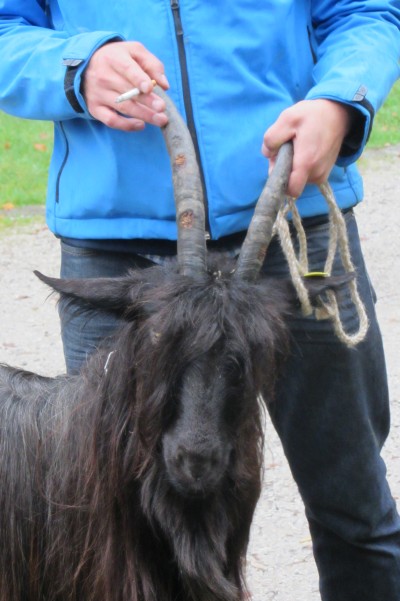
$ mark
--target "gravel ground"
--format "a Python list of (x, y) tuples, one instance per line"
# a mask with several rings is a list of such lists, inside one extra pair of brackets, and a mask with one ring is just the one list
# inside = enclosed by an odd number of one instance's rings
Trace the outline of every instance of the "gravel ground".
[[(10, 230), (0, 236), (0, 360), (48, 375), (60, 373), (64, 368), (55, 300), (31, 272), (36, 269), (48, 275), (58, 275), (58, 243), (41, 223), (27, 227)], [(392, 425), (391, 434), (384, 449), (384, 455), (388, 468), (388, 476), (395, 498), (400, 499), (400, 373), (397, 346), (400, 335), (400, 290), (396, 277), (400, 272), (400, 216), (397, 197), (400, 189), (400, 147), (392, 147), (377, 151), (366, 151), (361, 163), (365, 181), (365, 202), (356, 210), (365, 255), (372, 280), (378, 295), (378, 310), (386, 351), (392, 403)], [(312, 557), (311, 542), (300, 499), (272, 425), (267, 421), (266, 428), (265, 478), (263, 491), (254, 522), (249, 553), (248, 580), (256, 601), (293, 601), (300, 599), (311, 601), (319, 601), (317, 574)]]

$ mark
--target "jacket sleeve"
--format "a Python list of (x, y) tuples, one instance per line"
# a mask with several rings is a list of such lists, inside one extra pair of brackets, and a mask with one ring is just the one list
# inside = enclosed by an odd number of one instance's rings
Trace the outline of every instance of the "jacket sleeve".
[(40, 0), (0, 0), (0, 109), (13, 115), (25, 118), (57, 121), (77, 117), (90, 118), (79, 90), (74, 88), (81, 78), (73, 76), (81, 72), (95, 50), (109, 40), (122, 38), (115, 32), (100, 31), (94, 32), (85, 32), (71, 36), (65, 31), (56, 31)]
[(400, 0), (312, 0), (311, 38), (315, 55), (314, 84), (307, 95), (306, 99), (327, 98), (348, 104), (358, 111), (354, 126), (346, 139), (337, 164), (344, 166), (356, 160), (360, 155), (369, 137), (375, 113), (382, 104), (400, 73), (399, 65), (400, 49)]

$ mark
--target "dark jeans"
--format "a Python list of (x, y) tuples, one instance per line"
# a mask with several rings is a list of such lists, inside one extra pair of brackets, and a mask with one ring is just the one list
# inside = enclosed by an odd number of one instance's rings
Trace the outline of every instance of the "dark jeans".
[[(67, 372), (71, 374), (77, 374), (85, 361), (107, 337), (112, 336), (119, 324), (119, 320), (111, 315), (89, 310), (79, 314), (68, 303), (61, 300), (59, 304), (59, 310), (61, 325), (61, 333)], [(61, 278), (80, 278), (113, 277), (124, 275), (129, 269), (149, 266), (151, 262), (138, 255), (125, 253), (101, 252), (88, 248), (77, 247), (61, 242)]]
[[(380, 452), (388, 433), (390, 421), (386, 369), (381, 337), (374, 308), (375, 296), (365, 269), (354, 215), (350, 212), (346, 216), (352, 256), (357, 272), (358, 288), (368, 313), (370, 325), (366, 339), (354, 349), (349, 349), (336, 339), (329, 322), (297, 317), (291, 324), (293, 342), (290, 356), (277, 388), (276, 400), (270, 405), (270, 415), (280, 437), (294, 477), (304, 501), (313, 541), (314, 553), (319, 571), (321, 596), (324, 601), (400, 601), (400, 520), (386, 480), (386, 470)], [(321, 271), (325, 260), (328, 229), (323, 223), (308, 232), (310, 270)], [(346, 295), (341, 302), (341, 316), (347, 330), (354, 330), (358, 323), (350, 298)], [(280, 249), (276, 246), (266, 262), (265, 270), (271, 274), (282, 274), (286, 271)], [(340, 264), (336, 259), (334, 273), (340, 273)]]
[[(320, 575), (320, 588), (323, 601), (400, 601), (400, 520), (386, 480), (386, 468), (379, 454), (389, 431), (389, 404), (383, 347), (374, 309), (374, 295), (364, 266), (355, 219), (351, 211), (346, 217), (353, 261), (357, 270), (358, 286), (370, 319), (370, 327), (366, 339), (354, 349), (349, 349), (337, 340), (329, 322), (299, 316), (291, 321), (292, 341), (291, 353), (277, 387), (276, 399), (269, 406), (270, 415), (278, 433), (304, 502), (313, 540), (314, 552)], [(105, 318), (71, 317), (61, 304), (62, 330), (68, 369), (73, 372), (97, 344), (115, 328), (116, 322)], [(128, 267), (144, 260), (136, 256), (108, 254), (63, 247), (62, 277), (75, 277), (122, 274)], [(307, 229), (310, 270), (321, 270), (325, 259), (328, 235), (327, 225), (323, 223)], [(287, 267), (278, 242), (274, 241), (270, 247), (264, 268), (267, 273), (287, 277)], [(341, 313), (346, 329), (351, 330), (357, 326), (357, 318), (348, 297), (341, 300)], [(340, 263), (335, 261), (335, 272), (340, 272)]]

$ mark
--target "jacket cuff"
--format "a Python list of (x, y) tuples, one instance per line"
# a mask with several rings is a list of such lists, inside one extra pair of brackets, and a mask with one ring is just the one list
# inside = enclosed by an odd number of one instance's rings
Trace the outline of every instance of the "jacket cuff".
[(310, 100), (320, 98), (325, 98), (351, 107), (353, 111), (352, 125), (350, 130), (344, 140), (336, 163), (338, 166), (345, 167), (353, 163), (360, 157), (369, 138), (372, 128), (375, 112), (374, 108), (370, 102), (366, 99), (367, 90), (366, 86), (361, 85), (357, 90), (355, 94), (349, 99), (342, 98), (332, 94), (326, 94), (316, 93), (315, 89), (309, 92), (306, 99)]
[[(64, 92), (69, 103), (77, 115), (81, 114), (91, 118), (86, 105), (81, 89), (81, 80), (82, 74), (91, 58), (97, 49), (106, 44), (113, 41), (122, 41), (125, 39), (118, 34), (103, 34), (97, 41), (95, 45), (91, 45), (90, 49), (83, 47), (79, 50), (79, 48), (74, 48), (71, 52), (72, 56), (64, 57), (62, 63), (66, 68), (64, 82)], [(82, 55), (79, 57), (79, 52)]]
[(79, 66), (84, 62), (83, 59), (63, 59), (62, 64), (66, 66), (66, 70), (64, 80), (64, 91), (68, 101), (73, 109), (77, 113), (84, 113), (84, 110), (78, 100), (75, 90), (75, 80), (78, 69)]

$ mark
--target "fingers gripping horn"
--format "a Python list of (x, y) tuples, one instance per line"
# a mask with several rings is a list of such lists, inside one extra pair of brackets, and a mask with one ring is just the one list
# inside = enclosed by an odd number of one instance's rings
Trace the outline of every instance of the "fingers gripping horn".
[(171, 163), (175, 201), (178, 232), (177, 248), (179, 271), (184, 275), (194, 276), (206, 272), (205, 214), (203, 192), (199, 169), (195, 151), (189, 130), (171, 99), (160, 87), (156, 86), (153, 90), (166, 102), (166, 111), (168, 118), (168, 123), (162, 129)]
[(292, 169), (293, 155), (293, 142), (287, 142), (280, 147), (275, 166), (267, 181), (256, 205), (255, 210), (239, 255), (234, 276), (249, 281), (255, 281), (259, 273), (265, 258), (268, 247), (272, 237), (274, 224), (279, 210), (284, 203), (288, 181)]

